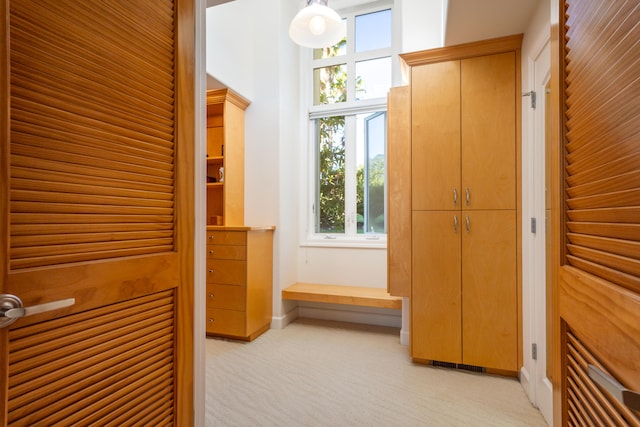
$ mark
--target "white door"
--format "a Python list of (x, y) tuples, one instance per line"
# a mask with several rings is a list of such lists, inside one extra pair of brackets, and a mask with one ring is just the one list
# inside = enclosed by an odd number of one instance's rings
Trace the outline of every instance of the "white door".
[(534, 75), (536, 99), (536, 106), (534, 116), (534, 163), (533, 167), (534, 175), (534, 205), (537, 228), (534, 240), (534, 257), (533, 280), (534, 288), (533, 297), (534, 308), (533, 312), (534, 332), (533, 338), (538, 347), (537, 358), (534, 362), (533, 378), (535, 399), (535, 403), (549, 424), (552, 420), (552, 385), (550, 380), (547, 376), (547, 362), (550, 349), (550, 319), (549, 315), (551, 308), (550, 302), (549, 281), (551, 276), (545, 273), (550, 266), (546, 261), (548, 252), (547, 247), (550, 238), (546, 219), (551, 208), (548, 195), (548, 186), (546, 168), (547, 123), (548, 106), (546, 101), (549, 95), (547, 90), (550, 77), (550, 46), (548, 42), (534, 61)]

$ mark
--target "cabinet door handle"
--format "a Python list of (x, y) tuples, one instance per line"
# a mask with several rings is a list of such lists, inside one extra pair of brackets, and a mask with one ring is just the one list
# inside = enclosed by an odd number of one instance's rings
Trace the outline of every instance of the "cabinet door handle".
[(470, 232), (470, 219), (468, 215), (466, 217), (466, 231), (469, 232)]
[(629, 390), (612, 377), (596, 366), (588, 364), (588, 376), (599, 385), (605, 389), (619, 401), (634, 411), (640, 411), (640, 392)]
[(209, 254), (212, 255), (214, 254), (214, 250), (209, 250)]
[(210, 275), (211, 274), (212, 274), (216, 271), (213, 269), (211, 269), (208, 271)]
[(454, 233), (457, 233), (458, 226), (458, 222), (457, 215), (454, 215)]
[(453, 203), (455, 208), (457, 205), (457, 196), (458, 198), (457, 192), (457, 188), (454, 187), (453, 192)]
[(212, 234), (208, 236), (209, 241), (210, 240), (213, 240), (214, 239), (214, 235)]
[(214, 298), (214, 294), (212, 293), (210, 293), (209, 296), (210, 299), (213, 299)]
[(470, 191), (468, 187), (466, 187), (465, 195), (466, 199), (466, 205), (469, 206), (470, 202)]

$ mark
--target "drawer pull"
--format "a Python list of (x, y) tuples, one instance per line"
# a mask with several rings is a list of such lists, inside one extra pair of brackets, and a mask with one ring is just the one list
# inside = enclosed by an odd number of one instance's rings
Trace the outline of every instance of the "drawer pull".
[(209, 296), (210, 299), (213, 299), (214, 298), (214, 294), (212, 293), (210, 293)]
[(214, 323), (215, 320), (211, 318), (209, 318), (208, 321), (210, 323)]
[(209, 254), (212, 255), (214, 254), (214, 250), (209, 250)]
[(211, 269), (207, 272), (209, 272), (209, 274), (212, 274), (216, 271), (212, 269)]
[(208, 236), (209, 241), (210, 240), (213, 240), (214, 239), (214, 235), (212, 234)]

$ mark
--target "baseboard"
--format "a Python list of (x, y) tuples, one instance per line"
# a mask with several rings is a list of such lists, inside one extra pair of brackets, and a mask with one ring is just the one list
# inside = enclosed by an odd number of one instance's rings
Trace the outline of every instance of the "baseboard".
[(292, 322), (299, 317), (298, 308), (297, 306), (282, 316), (272, 316), (271, 327), (273, 329), (284, 329), (288, 324)]
[(408, 346), (410, 338), (409, 337), (409, 331), (404, 329), (401, 329), (400, 334), (400, 343), (403, 345)]
[(528, 398), (533, 404), (535, 401), (535, 396), (532, 396), (532, 389), (530, 379), (530, 374), (527, 368), (523, 366), (520, 371), (519, 380)]
[(308, 302), (299, 302), (298, 307), (298, 316), (300, 317), (339, 321), (364, 324), (384, 326), (401, 328), (402, 324), (401, 310), (366, 307)]

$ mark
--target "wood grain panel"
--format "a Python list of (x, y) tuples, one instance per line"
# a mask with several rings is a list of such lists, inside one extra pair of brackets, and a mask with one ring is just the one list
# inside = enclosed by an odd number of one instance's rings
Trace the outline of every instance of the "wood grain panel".
[(387, 290), (391, 295), (409, 297), (411, 292), (411, 163), (411, 89), (407, 86), (390, 88), (388, 96), (387, 121), (387, 262)]
[(460, 119), (460, 61), (452, 61), (412, 67), (411, 97), (412, 101), (411, 118), (411, 165), (412, 183), (418, 183), (411, 187), (411, 202), (413, 210), (449, 210), (459, 208), (462, 202), (460, 151), (461, 124)]
[(412, 265), (411, 325), (412, 337), (410, 344), (412, 358), (441, 361), (453, 363), (463, 363), (462, 327), (461, 242), (463, 223), (459, 211), (414, 211), (412, 222)]
[[(467, 364), (516, 372), (519, 368), (517, 358), (519, 345), (518, 334), (518, 295), (517, 290), (516, 215), (515, 211), (463, 211), (462, 252), (462, 313), (463, 361)], [(466, 217), (469, 225), (467, 230)]]
[[(145, 412), (147, 405), (140, 397), (153, 392), (155, 404), (173, 407), (173, 385), (172, 372), (174, 353), (173, 331), (175, 319), (175, 304), (173, 290), (109, 306), (99, 309), (11, 330), (9, 384), (9, 424), (52, 425), (58, 422), (72, 423), (77, 422), (103, 424), (127, 412)], [(166, 414), (171, 421), (172, 411)], [(66, 331), (60, 327), (70, 327)]]
[(461, 186), (463, 192), (469, 191), (469, 203), (462, 203), (462, 209), (516, 209), (516, 115), (516, 52), (508, 52), (489, 56), (465, 59), (461, 61), (461, 98), (462, 145), (461, 158), (462, 169)]

